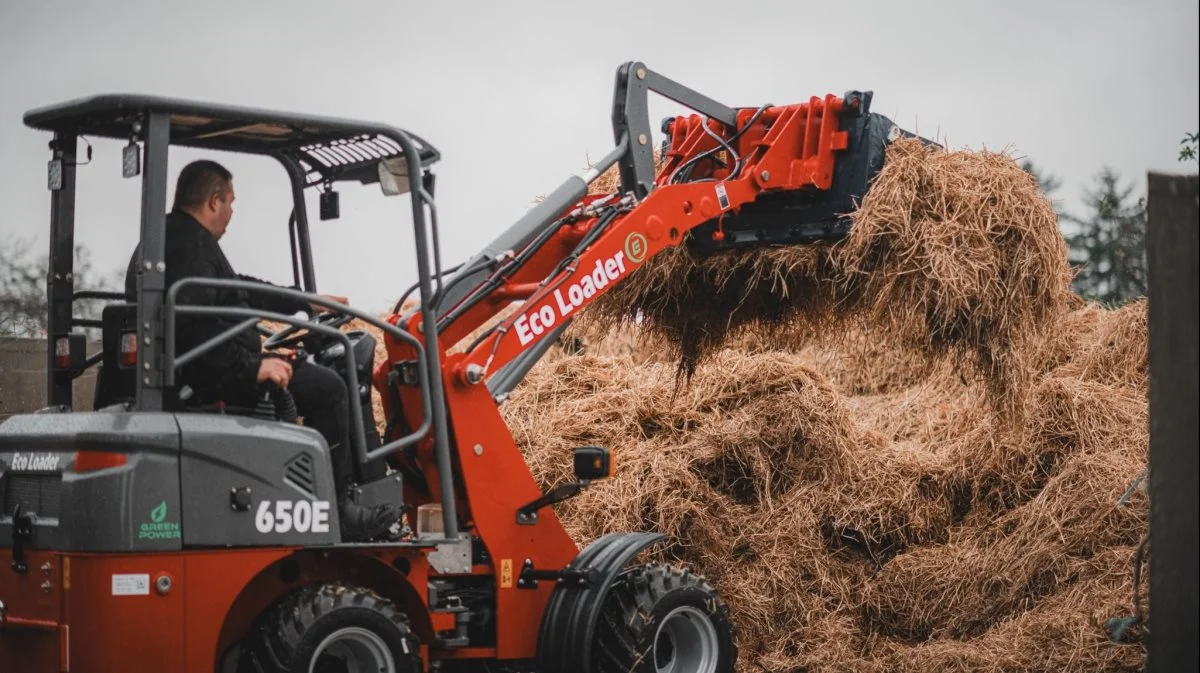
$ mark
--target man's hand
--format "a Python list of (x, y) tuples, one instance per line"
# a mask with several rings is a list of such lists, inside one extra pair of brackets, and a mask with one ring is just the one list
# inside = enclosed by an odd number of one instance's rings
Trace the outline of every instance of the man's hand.
[(270, 357), (264, 357), (261, 362), (257, 375), (257, 382), (261, 383), (268, 380), (272, 381), (282, 388), (286, 388), (290, 382), (292, 374), (292, 368), (289, 362), (282, 359)]
[[(348, 297), (337, 295), (324, 295), (318, 295), (326, 300), (342, 304), (348, 305)], [(321, 313), (327, 312), (331, 309), (317, 304), (310, 304), (310, 305), (314, 312)]]

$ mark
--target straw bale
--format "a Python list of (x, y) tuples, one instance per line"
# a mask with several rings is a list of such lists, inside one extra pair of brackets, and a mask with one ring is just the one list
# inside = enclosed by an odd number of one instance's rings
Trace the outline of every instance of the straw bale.
[(690, 376), (705, 357), (730, 339), (748, 333), (793, 349), (849, 321), (894, 334), (927, 358), (948, 356), (972, 365), (988, 384), (994, 401), (1004, 410), (1018, 410), (1025, 369), (1016, 359), (1022, 344), (1038, 342), (1048, 326), (1073, 305), (1066, 250), (1052, 206), (1033, 178), (1005, 153), (947, 151), (904, 138), (888, 147), (886, 163), (852, 217), (850, 237), (834, 245), (771, 247), (726, 252), (700, 258), (684, 246), (669, 249), (647, 262), (585, 311), (588, 320), (613, 321), (641, 312), (648, 326), (674, 344), (682, 373)]
[(1006, 154), (989, 152), (943, 151), (914, 140), (901, 140), (889, 147), (886, 163), (854, 216), (850, 237), (833, 253), (843, 274), (841, 289), (858, 303), (871, 323), (900, 326), (908, 340), (928, 354), (963, 351), (971, 354), (995, 393), (1008, 400), (1024, 382), (1018, 349), (1037, 342), (1046, 334), (1046, 328), (1071, 307), (1070, 274), (1065, 245), (1052, 207), (1034, 179)]

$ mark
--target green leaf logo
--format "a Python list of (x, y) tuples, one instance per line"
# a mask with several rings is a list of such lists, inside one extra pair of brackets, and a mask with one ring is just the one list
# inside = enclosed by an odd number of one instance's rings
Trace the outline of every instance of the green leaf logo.
[(151, 511), (151, 520), (155, 523), (161, 523), (165, 520), (167, 513), (167, 504), (164, 500)]

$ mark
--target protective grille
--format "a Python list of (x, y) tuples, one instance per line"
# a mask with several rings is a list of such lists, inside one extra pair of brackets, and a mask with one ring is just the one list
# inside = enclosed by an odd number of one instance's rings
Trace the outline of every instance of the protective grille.
[(333, 176), (364, 167), (373, 171), (378, 160), (404, 156), (399, 144), (389, 138), (375, 135), (361, 135), (353, 137), (331, 140), (323, 143), (301, 146), (296, 152), (306, 171), (306, 185), (318, 184)]
[(61, 513), (61, 494), (62, 488), (61, 473), (51, 474), (9, 474), (4, 478), (0, 488), (3, 492), (3, 514), (11, 515), (19, 503), (22, 513), (32, 513), (41, 518), (59, 518)]
[(284, 481), (306, 495), (315, 496), (315, 478), (312, 457), (308, 454), (300, 454), (288, 462), (285, 466)]

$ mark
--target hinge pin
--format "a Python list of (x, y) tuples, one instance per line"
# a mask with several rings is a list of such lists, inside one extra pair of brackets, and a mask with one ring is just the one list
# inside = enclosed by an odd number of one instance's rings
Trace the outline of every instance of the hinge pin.
[(473, 363), (468, 365), (465, 372), (466, 381), (470, 384), (474, 385), (483, 381), (484, 377), (484, 367)]

